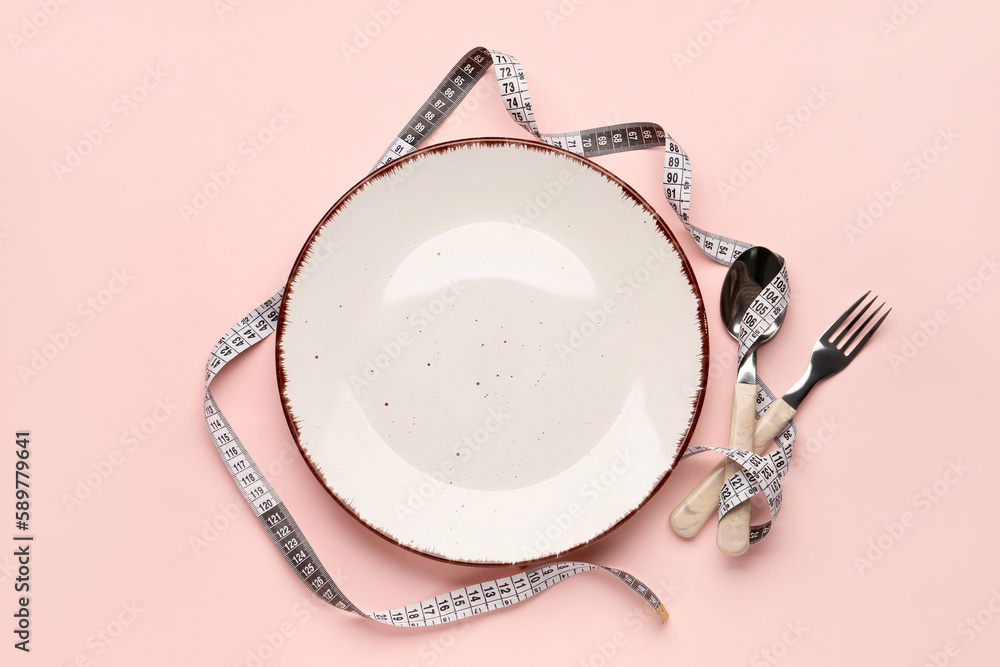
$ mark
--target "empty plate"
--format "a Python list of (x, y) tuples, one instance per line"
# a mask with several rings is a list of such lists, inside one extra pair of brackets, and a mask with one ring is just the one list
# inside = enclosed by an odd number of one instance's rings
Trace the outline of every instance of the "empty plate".
[(353, 187), (328, 213), (313, 232), (289, 277), (277, 335), (278, 381), (287, 419), (303, 455), (331, 495), (364, 524), (406, 549), (453, 562), (490, 565), (522, 563), (556, 556), (608, 533), (642, 506), (666, 479), (689, 440), (700, 409), (708, 362), (707, 320), (696, 281), (677, 242), (651, 206), (609, 172), (570, 153), (533, 142), (504, 139), (480, 139), (439, 144), (394, 161)]

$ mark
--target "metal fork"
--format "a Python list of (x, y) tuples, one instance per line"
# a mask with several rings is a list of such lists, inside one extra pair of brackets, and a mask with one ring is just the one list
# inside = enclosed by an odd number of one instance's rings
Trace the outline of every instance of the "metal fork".
[[(884, 306), (884, 301), (859, 325), (858, 324), (878, 297), (874, 297), (858, 311), (858, 307), (871, 293), (870, 289), (856, 301), (821, 335), (814, 346), (805, 374), (785, 395), (775, 401), (755, 425), (753, 452), (761, 455), (772, 440), (783, 431), (806, 396), (817, 383), (845, 369), (864, 347), (891, 312), (891, 307), (876, 321), (875, 318)], [(725, 460), (714, 467), (675, 509), (670, 516), (670, 523), (675, 532), (684, 537), (692, 537), (718, 509), (719, 494), (725, 479)], [(853, 314), (854, 318), (847, 325), (842, 326)]]
[[(879, 313), (885, 303), (879, 305), (860, 326), (855, 327), (878, 297), (874, 297), (864, 305), (847, 326), (834, 338), (833, 336), (844, 323), (871, 292), (869, 291), (861, 297), (828, 329), (820, 337), (815, 345), (805, 374), (780, 400), (795, 410), (813, 387), (819, 382), (843, 370), (863, 348), (891, 311), (891, 307), (872, 325), (852, 349), (848, 350), (851, 345)], [(850, 338), (843, 340), (851, 332)]]

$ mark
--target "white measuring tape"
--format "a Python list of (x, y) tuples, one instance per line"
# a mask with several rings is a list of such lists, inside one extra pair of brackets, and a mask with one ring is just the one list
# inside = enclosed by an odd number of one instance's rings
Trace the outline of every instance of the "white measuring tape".
[[(212, 438), (235, 483), (290, 566), (317, 597), (336, 607), (391, 626), (421, 627), (450, 622), (521, 602), (576, 574), (596, 570), (607, 571), (637, 594), (665, 621), (667, 614), (654, 591), (627, 572), (599, 565), (570, 561), (540, 565), (510, 576), (469, 586), (414, 604), (380, 612), (364, 612), (353, 604), (336, 585), (282, 502), (230, 426), (211, 393), (210, 384), (226, 364), (277, 330), (283, 288), (221, 336), (209, 357), (206, 371), (205, 416)], [(688, 223), (691, 171), (688, 156), (656, 123), (626, 123), (561, 134), (542, 134), (538, 130), (523, 69), (514, 57), (479, 47), (469, 52), (453, 69), (387, 149), (372, 172), (419, 147), (443, 122), (492, 64), (504, 104), (511, 118), (541, 141), (588, 158), (601, 155), (662, 146), (666, 149), (663, 177), (664, 194), (701, 250), (720, 263), (730, 265), (750, 244), (702, 230)], [(777, 439), (779, 449), (767, 457), (718, 447), (689, 446), (683, 457), (707, 451), (717, 451), (739, 462), (745, 469), (726, 481), (720, 495), (720, 515), (761, 491), (769, 502), (772, 522), (780, 508), (781, 492), (778, 480), (787, 470), (796, 430), (792, 423)], [(749, 308), (747, 326), (741, 327), (740, 362), (748, 346), (788, 304), (788, 279), (783, 265), (780, 273)], [(758, 417), (776, 397), (758, 379), (757, 413)], [(751, 527), (751, 544), (764, 538), (772, 523)]]

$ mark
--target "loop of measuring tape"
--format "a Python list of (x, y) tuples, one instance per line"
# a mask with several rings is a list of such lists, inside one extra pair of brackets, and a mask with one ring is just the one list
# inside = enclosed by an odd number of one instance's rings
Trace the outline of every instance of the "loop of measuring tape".
[[(229, 424), (210, 391), (211, 382), (228, 363), (276, 331), (283, 288), (231, 328), (219, 340), (207, 360), (205, 394), (205, 418), (213, 440), (231, 476), (279, 551), (301, 580), (320, 599), (337, 608), (386, 624), (407, 627), (438, 625), (519, 603), (577, 574), (597, 570), (611, 574), (641, 598), (665, 621), (668, 614), (654, 592), (631, 574), (618, 569), (570, 560), (540, 565), (513, 575), (466, 587), (417, 603), (381, 612), (364, 612), (353, 604), (336, 585), (277, 494)], [(492, 65), (496, 74), (502, 100), (511, 118), (539, 140), (588, 158), (608, 154), (663, 146), (666, 152), (663, 176), (664, 194), (701, 251), (716, 261), (729, 266), (750, 244), (700, 229), (689, 222), (691, 167), (685, 151), (656, 123), (619, 124), (562, 134), (543, 134), (538, 130), (523, 69), (514, 57), (479, 47), (472, 50), (457, 64), (385, 152), (372, 171), (416, 149), (436, 130)], [(705, 451), (718, 451), (743, 464), (745, 469), (726, 482), (720, 495), (720, 514), (734, 506), (734, 501), (762, 491), (768, 499), (773, 519), (781, 505), (780, 477), (787, 469), (795, 433), (793, 424), (777, 438), (780, 450), (767, 457), (715, 447), (689, 447), (684, 457)], [(758, 380), (758, 417), (775, 396)], [(783, 300), (759, 305), (776, 315), (787, 302), (787, 275), (784, 281)], [(764, 539), (771, 522), (752, 527), (751, 542)]]

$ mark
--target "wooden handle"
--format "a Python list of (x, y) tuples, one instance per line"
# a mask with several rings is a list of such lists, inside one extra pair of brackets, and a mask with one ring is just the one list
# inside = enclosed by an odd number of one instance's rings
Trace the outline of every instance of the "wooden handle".
[(768, 444), (784, 430), (797, 411), (780, 397), (770, 405), (765, 413), (757, 423), (755, 429), (753, 448), (754, 453), (761, 455), (766, 449)]
[[(692, 490), (677, 506), (670, 516), (670, 523), (674, 531), (683, 537), (693, 537), (718, 509), (719, 495), (725, 476), (726, 461), (720, 461)], [(796, 411), (780, 398), (769, 407), (767, 411), (756, 424), (754, 434), (753, 451), (757, 454), (763, 454), (769, 444), (787, 425), (794, 415)]]
[[(756, 385), (744, 384), (735, 384), (732, 407), (731, 427), (729, 442), (730, 448), (742, 449), (747, 451), (752, 450), (755, 421)], [(749, 546), (750, 505), (745, 501), (721, 518), (718, 528), (717, 543), (720, 550), (730, 555), (739, 555), (745, 552)], [(741, 470), (741, 466), (730, 458), (725, 461), (725, 471), (724, 475), (727, 479)]]
[(677, 506), (670, 516), (670, 525), (678, 535), (688, 538), (693, 537), (716, 511), (719, 504), (719, 496), (725, 477), (725, 461), (720, 461), (692, 490)]

